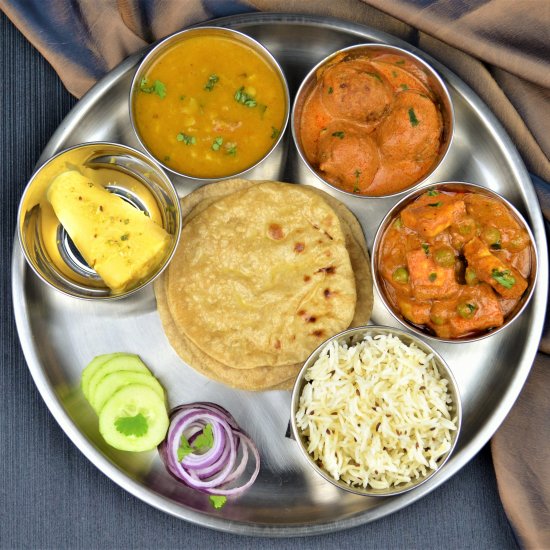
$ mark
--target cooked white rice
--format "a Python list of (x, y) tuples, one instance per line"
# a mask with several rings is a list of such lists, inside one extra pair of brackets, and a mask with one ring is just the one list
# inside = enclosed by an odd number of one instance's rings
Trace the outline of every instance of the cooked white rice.
[(308, 369), (296, 416), (297, 425), (306, 438), (307, 449), (315, 461), (335, 479), (357, 487), (384, 489), (422, 477), (438, 467), (438, 461), (451, 448), (451, 432), (457, 429), (456, 418), (451, 418), (452, 398), (448, 390), (448, 381), (440, 376), (432, 354), (428, 355), (413, 344), (407, 346), (395, 335), (376, 335), (350, 347), (333, 342), (327, 345), (316, 362)]

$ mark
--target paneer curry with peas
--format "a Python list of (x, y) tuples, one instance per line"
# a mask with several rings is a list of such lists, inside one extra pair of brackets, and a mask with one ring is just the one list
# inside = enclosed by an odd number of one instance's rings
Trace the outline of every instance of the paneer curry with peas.
[(378, 261), (380, 274), (386, 295), (395, 308), (410, 322), (442, 338), (453, 339), (471, 336), (502, 325), (507, 317), (515, 308), (528, 286), (531, 266), (531, 243), (529, 235), (506, 206), (496, 199), (479, 193), (443, 191), (431, 188), (407, 205), (389, 225), (381, 238)]

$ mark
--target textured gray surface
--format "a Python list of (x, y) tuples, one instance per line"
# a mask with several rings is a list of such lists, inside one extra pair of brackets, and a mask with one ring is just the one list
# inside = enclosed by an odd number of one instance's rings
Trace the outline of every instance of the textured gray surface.
[(10, 280), (10, 261), (18, 202), (23, 188), (43, 147), (75, 101), (64, 89), (52, 69), (11, 24), (4, 15), (0, 13), (0, 163), (3, 206), (1, 218), (2, 268), (0, 278), (1, 345), (0, 370), (0, 548), (198, 548), (299, 548), (423, 548), (514, 549), (517, 545), (499, 500), (489, 449), (485, 448), (458, 474), (427, 497), (394, 515), (356, 529), (308, 539), (252, 539), (208, 530), (165, 515), (127, 494), (96, 469), (66, 437), (48, 411), (34, 385), (20, 348), (13, 319)]

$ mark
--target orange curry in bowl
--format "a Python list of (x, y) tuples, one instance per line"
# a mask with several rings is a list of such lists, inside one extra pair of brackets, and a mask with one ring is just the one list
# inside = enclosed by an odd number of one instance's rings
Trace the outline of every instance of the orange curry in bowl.
[(440, 338), (453, 339), (468, 337), (502, 326), (509, 315), (513, 313), (529, 286), (533, 253), (529, 233), (502, 201), (482, 193), (445, 191), (432, 188), (404, 207), (385, 229), (378, 246), (378, 274), (385, 296), (395, 310), (399, 311), (406, 320)]
[(320, 176), (329, 183), (347, 192), (370, 196), (378, 196), (396, 193), (417, 183), (430, 172), (440, 158), (444, 129), (443, 118), (438, 101), (429, 84), (427, 75), (417, 65), (407, 58), (391, 53), (375, 52), (369, 55), (342, 53), (316, 71), (316, 83), (305, 100), (299, 123), (300, 141), (306, 158)]

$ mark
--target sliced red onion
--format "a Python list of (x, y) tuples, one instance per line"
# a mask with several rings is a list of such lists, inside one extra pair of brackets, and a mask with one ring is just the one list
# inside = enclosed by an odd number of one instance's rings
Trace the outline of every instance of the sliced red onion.
[[(166, 439), (159, 446), (159, 453), (170, 474), (190, 487), (209, 494), (222, 495), (238, 495), (251, 486), (257, 477), (260, 467), (260, 457), (257, 448), (250, 438), (238, 426), (232, 415), (222, 407), (214, 403), (202, 402), (190, 404), (179, 405), (170, 412), (170, 425)], [(179, 462), (178, 452), (183, 434), (191, 446), (209, 423), (212, 427), (213, 439), (213, 446), (204, 452), (190, 452)], [(228, 485), (240, 479), (245, 471), (251, 454), (254, 458), (256, 467), (248, 479), (238, 485), (228, 488)], [(238, 458), (240, 449), (242, 449), (240, 461)]]

